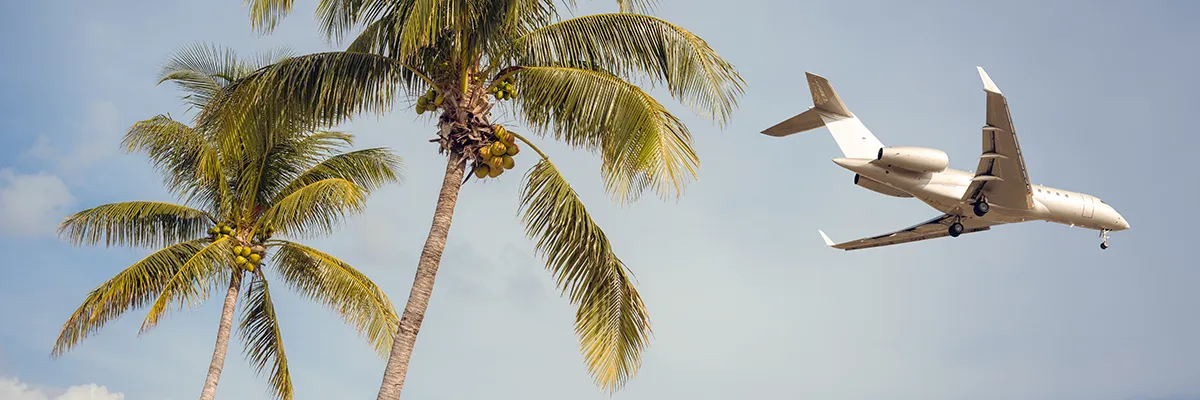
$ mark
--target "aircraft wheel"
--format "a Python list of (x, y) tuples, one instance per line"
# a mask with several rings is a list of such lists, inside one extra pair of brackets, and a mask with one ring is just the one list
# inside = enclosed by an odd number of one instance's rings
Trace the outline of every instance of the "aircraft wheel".
[(961, 223), (956, 222), (949, 227), (949, 235), (952, 237), (957, 237), (962, 234), (965, 228)]
[(973, 211), (976, 216), (982, 217), (990, 211), (990, 205), (985, 201), (981, 200), (973, 205)]
[(1100, 248), (1103, 250), (1107, 249), (1109, 246), (1107, 242), (1103, 242), (1100, 244)]

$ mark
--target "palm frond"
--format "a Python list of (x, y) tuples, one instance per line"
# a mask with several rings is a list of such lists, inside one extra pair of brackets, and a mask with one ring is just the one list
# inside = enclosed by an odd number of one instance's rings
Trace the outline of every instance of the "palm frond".
[(296, 176), (280, 193), (289, 194), (302, 187), (328, 178), (340, 178), (351, 182), (369, 191), (373, 191), (385, 184), (400, 182), (402, 178), (400, 172), (401, 160), (386, 148), (370, 148), (336, 155), (317, 164)]
[(153, 165), (163, 175), (163, 182), (169, 191), (184, 198), (187, 203), (196, 198), (211, 210), (220, 210), (221, 191), (227, 189), (218, 149), (215, 144), (199, 131), (173, 119), (168, 115), (159, 115), (147, 120), (140, 121), (131, 126), (123, 138), (122, 145), (127, 152), (141, 152), (147, 155)]
[(600, 152), (606, 189), (609, 194), (621, 201), (635, 201), (646, 189), (653, 188), (662, 198), (681, 194), (688, 180), (695, 177), (700, 162), (691, 147), (691, 135), (686, 126), (652, 97), (636, 86), (610, 74), (581, 67), (521, 67), (516, 73), (521, 89), (516, 98), (518, 110), (529, 127), (542, 134), (549, 133), (570, 145)]
[(256, 192), (251, 194), (256, 204), (261, 205), (273, 204), (282, 193), (289, 193), (298, 187), (286, 187), (299, 176), (309, 169), (325, 160), (353, 143), (352, 135), (340, 132), (323, 131), (297, 135), (276, 141), (271, 148), (263, 152), (261, 156), (262, 163)]
[(350, 324), (373, 345), (382, 356), (389, 353), (393, 336), (399, 324), (399, 319), (391, 302), (381, 289), (363, 274), (337, 258), (309, 247), (295, 243), (283, 241), (278, 244), (272, 264), (291, 287), (304, 295), (329, 307)]
[(223, 88), (231, 83), (260, 68), (292, 56), (292, 51), (285, 47), (281, 47), (269, 52), (263, 52), (248, 60), (241, 59), (233, 49), (212, 44), (197, 43), (182, 48), (175, 53), (161, 70), (159, 84), (170, 81), (175, 83), (188, 95), (184, 97), (186, 103), (199, 108), (206, 108), (214, 98), (220, 95)]
[(358, 25), (384, 18), (388, 15), (390, 10), (405, 3), (412, 3), (408, 0), (402, 2), (390, 0), (322, 0), (319, 4), (316, 12), (322, 31), (329, 40), (338, 41)]
[(294, 4), (294, 0), (243, 0), (244, 4), (248, 7), (250, 15), (251, 25), (253, 29), (262, 32), (269, 32), (273, 30), (282, 19), (291, 13)]
[(617, 0), (618, 6), (621, 13), (626, 13), (649, 14), (657, 9), (658, 1), (656, 0)]
[(78, 212), (66, 218), (58, 228), (58, 234), (76, 245), (93, 245), (103, 242), (106, 246), (161, 247), (201, 237), (215, 222), (211, 216), (205, 212), (184, 206), (160, 202), (134, 201), (107, 204)]
[(555, 277), (559, 287), (577, 307), (576, 329), (589, 371), (597, 384), (609, 390), (618, 390), (640, 367), (641, 354), (648, 342), (650, 330), (649, 317), (624, 264), (616, 257), (606, 236), (593, 221), (575, 192), (548, 159), (542, 159), (527, 174), (522, 196), (523, 218), (528, 236), (537, 239), (536, 251), (546, 259), (547, 267)]
[(230, 267), (234, 265), (233, 261), (231, 240), (227, 237), (221, 237), (203, 247), (186, 260), (163, 285), (142, 324), (139, 334), (149, 331), (161, 321), (171, 305), (176, 305), (179, 309), (195, 306), (207, 299), (213, 289), (222, 286), (230, 277)]
[(282, 400), (292, 400), (294, 394), (279, 324), (267, 283), (261, 273), (255, 273), (251, 282), (243, 306), (243, 315), (239, 330), (239, 334), (244, 344), (247, 357), (260, 375), (270, 363), (269, 380), (276, 398)]
[(293, 57), (260, 70), (229, 86), (219, 113), (209, 119), (221, 122), (220, 131), (239, 131), (258, 116), (281, 116), (305, 128), (312, 128), (336, 125), (361, 112), (386, 112), (392, 105), (398, 85), (407, 82), (415, 83), (405, 66), (385, 57), (371, 54), (347, 52), (326, 52)]
[(272, 205), (262, 214), (259, 224), (259, 228), (270, 227), (284, 235), (292, 237), (301, 237), (321, 233), (330, 233), (346, 215), (360, 213), (365, 205), (367, 190), (346, 179), (338, 178), (327, 178), (306, 185), (288, 194)]
[(190, 259), (203, 248), (206, 242), (199, 240), (175, 244), (157, 251), (138, 261), (94, 289), (88, 294), (81, 305), (64, 324), (52, 350), (52, 356), (57, 357), (67, 352), (87, 337), (101, 329), (104, 324), (117, 318), (128, 310), (143, 307), (160, 293), (167, 281)]
[[(685, 29), (658, 18), (639, 14), (619, 13), (590, 15), (569, 19), (540, 28), (517, 40), (514, 47), (520, 65), (564, 65), (585, 68), (597, 66), (631, 81), (636, 74), (645, 74), (656, 81), (664, 82), (672, 95), (697, 112), (718, 122), (724, 127), (744, 90), (744, 83), (731, 64), (722, 58), (703, 40)], [(635, 1), (641, 7), (650, 1)], [(623, 0), (622, 8), (633, 3)]]

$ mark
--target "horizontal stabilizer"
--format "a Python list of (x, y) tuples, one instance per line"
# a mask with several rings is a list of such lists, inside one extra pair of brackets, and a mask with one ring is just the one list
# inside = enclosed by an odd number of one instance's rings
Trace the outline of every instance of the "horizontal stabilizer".
[(819, 128), (825, 125), (824, 121), (815, 107), (771, 127), (761, 132), (766, 135), (777, 137), (781, 137), (810, 130)]

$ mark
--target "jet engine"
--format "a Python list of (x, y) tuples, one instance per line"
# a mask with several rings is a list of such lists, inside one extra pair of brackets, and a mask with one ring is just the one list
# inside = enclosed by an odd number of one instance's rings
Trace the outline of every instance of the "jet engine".
[(858, 174), (855, 174), (854, 179), (854, 183), (859, 186), (873, 191), (879, 193), (886, 195), (903, 198), (909, 198), (913, 197), (911, 194), (898, 190), (874, 180), (862, 176)]
[(923, 173), (934, 173), (944, 171), (949, 165), (948, 155), (943, 151), (930, 148), (900, 146), (881, 148), (878, 153), (877, 160), (890, 165), (912, 171)]

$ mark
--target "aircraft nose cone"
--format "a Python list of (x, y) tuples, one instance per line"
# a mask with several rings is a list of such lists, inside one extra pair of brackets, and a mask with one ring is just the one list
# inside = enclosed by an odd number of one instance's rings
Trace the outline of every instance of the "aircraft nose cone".
[(1117, 223), (1121, 228), (1121, 230), (1125, 230), (1130, 228), (1130, 224), (1122, 217), (1118, 215)]

